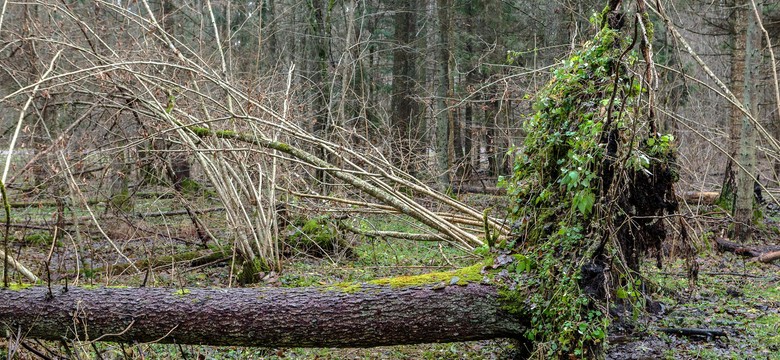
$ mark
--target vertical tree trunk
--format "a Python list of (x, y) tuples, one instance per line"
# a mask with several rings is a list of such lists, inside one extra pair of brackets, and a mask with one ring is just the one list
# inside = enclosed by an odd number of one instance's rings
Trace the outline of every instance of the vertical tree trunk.
[(493, 98), (495, 95), (493, 86), (491, 86), (487, 95), (489, 98), (484, 114), (485, 114), (484, 123), (486, 128), (485, 135), (486, 150), (485, 151), (488, 162), (488, 176), (496, 176), (498, 173), (498, 161), (496, 147), (496, 133), (495, 133), (497, 110), (497, 101)]
[[(669, 87), (665, 94), (659, 93), (661, 97), (661, 104), (670, 113), (677, 114), (681, 105), (684, 103), (688, 95), (687, 89), (685, 85), (685, 81), (684, 73), (662, 69), (661, 70), (663, 81)], [(658, 27), (655, 33), (660, 35), (656, 36), (662, 45), (658, 47), (661, 53), (666, 60), (666, 67), (671, 69), (680, 67), (681, 61), (679, 52), (672, 42), (669, 38), (669, 33), (665, 28), (662, 32)], [(678, 126), (674, 117), (659, 113), (661, 132), (674, 134), (677, 138)]]
[[(481, 68), (482, 58), (474, 55), (484, 52), (479, 41), (490, 41), (480, 33), (485, 31), (484, 22), (485, 7), (470, 1), (464, 3), (462, 9), (463, 14), (462, 25), (465, 31), (463, 35), (466, 58), (465, 67), (469, 70), (466, 75), (462, 86), (466, 91), (466, 96), (478, 97), (476, 93), (481, 86), (482, 76)], [(466, 101), (463, 120), (464, 137), (462, 142), (467, 176), (479, 169), (479, 140), (475, 136), (474, 126), (475, 108), (473, 101)]]
[[(737, 99), (743, 98), (745, 78), (745, 47), (747, 24), (746, 22), (747, 10), (744, 6), (739, 6), (740, 0), (734, 0), (729, 2), (733, 11), (731, 18), (732, 37), (731, 72), (731, 90)], [(743, 114), (738, 107), (734, 105), (730, 105), (728, 150), (729, 156), (724, 173), (724, 178), (720, 198), (718, 202), (722, 205), (733, 210), (735, 206), (736, 194), (736, 171), (738, 168), (734, 163), (738, 156), (740, 134)]]
[(439, 82), (437, 92), (437, 155), (439, 175), (439, 181), (441, 185), (448, 186), (451, 184), (451, 175), (450, 171), (452, 162), (454, 155), (454, 146), (452, 142), (454, 134), (452, 113), (448, 109), (449, 105), (447, 99), (451, 98), (452, 83), (451, 85), (451, 63), (452, 59), (451, 54), (451, 22), (452, 0), (437, 0), (437, 12), (439, 23), (439, 37), (438, 76)]
[(473, 106), (470, 102), (466, 104), (464, 112), (464, 120), (463, 125), (464, 129), (463, 148), (465, 165), (467, 170), (472, 172), (475, 168), (473, 158), (473, 125)]
[(394, 37), (396, 46), (393, 52), (393, 67), (391, 105), (391, 125), (398, 141), (397, 146), (393, 151), (392, 159), (395, 165), (406, 171), (414, 170), (411, 166), (411, 157), (419, 153), (421, 141), (418, 121), (420, 109), (419, 105), (415, 99), (415, 93), (414, 89), (417, 81), (417, 52), (413, 44), (417, 29), (416, 23), (417, 19), (415, 2), (410, 0), (399, 0), (395, 2), (396, 10), (394, 17), (395, 32)]
[[(329, 34), (327, 14), (330, 10), (325, 8), (324, 0), (312, 0), (308, 2), (310, 11), (309, 22), (314, 63), (311, 69), (311, 80), (314, 85), (314, 102), (313, 100), (314, 124), (313, 129), (316, 136), (325, 139), (329, 139), (329, 111), (330, 87), (328, 83), (328, 73), (329, 63), (328, 52)], [(321, 169), (316, 169), (316, 178), (321, 184), (321, 189), (323, 193), (328, 193), (329, 187), (327, 186), (329, 179), (326, 172)], [(321, 158), (328, 158), (328, 154), (326, 154), (324, 149), (319, 150)]]
[(275, 0), (265, 0), (265, 7), (262, 13), (263, 19), (262, 23), (267, 29), (265, 37), (268, 39), (267, 44), (268, 44), (266, 58), (269, 66), (277, 60), (278, 48), (278, 37), (277, 33), (278, 25), (278, 20), (276, 19)]
[[(755, 181), (754, 177), (756, 166), (756, 135), (755, 126), (746, 116), (742, 116), (742, 123), (740, 135), (738, 161), (743, 167), (737, 174), (737, 193), (734, 212), (734, 237), (739, 241), (746, 241), (751, 239), (751, 228), (754, 206), (754, 187)], [(743, 104), (757, 120), (758, 117), (758, 87), (760, 83), (759, 76), (760, 63), (761, 35), (757, 20), (753, 14), (746, 16), (747, 28), (745, 46), (744, 77)], [(739, 4), (746, 9), (741, 11), (747, 11), (751, 6), (748, 0)]]

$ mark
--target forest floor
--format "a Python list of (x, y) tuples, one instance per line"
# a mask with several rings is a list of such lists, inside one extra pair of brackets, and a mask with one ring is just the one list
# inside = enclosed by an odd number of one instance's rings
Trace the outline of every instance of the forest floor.
[[(683, 263), (677, 262), (667, 265), (661, 270), (647, 267), (646, 274), (657, 286), (648, 313), (638, 320), (639, 325), (626, 335), (613, 331), (607, 359), (780, 359), (780, 269), (776, 265), (756, 263), (729, 253), (722, 254), (709, 251), (698, 256), (699, 268), (698, 281), (693, 285), (686, 279)], [(706, 329), (722, 332), (724, 336), (687, 336), (663, 333), (657, 330), (662, 328), (669, 329)]]
[[(752, 262), (735, 254), (717, 252), (713, 238), (727, 226), (724, 220), (716, 216), (715, 220), (698, 221), (691, 232), (699, 251), (696, 260), (699, 266), (698, 282), (692, 283), (685, 275), (685, 262), (669, 257), (658, 269), (650, 259), (644, 271), (651, 300), (647, 312), (638, 316), (629, 328), (616, 325), (610, 335), (607, 359), (780, 359), (780, 269), (777, 265)], [(326, 217), (304, 217), (302, 222), (291, 221), (291, 225), (284, 230), (289, 244), (284, 272), (263, 274), (260, 286), (294, 287), (326, 284), (345, 281), (364, 281), (381, 277), (449, 270), (472, 264), (477, 257), (444, 244), (361, 237), (340, 232)], [(109, 343), (73, 345), (73, 349), (64, 349), (61, 344), (30, 344), (54, 358), (69, 358), (67, 352), (80, 353), (82, 358), (101, 358), (294, 359), (508, 359), (520, 358), (511, 340), (498, 340), (445, 344), (432, 344), (354, 349), (260, 349), (149, 344), (125, 346)], [(168, 265), (156, 265), (148, 279), (142, 273), (125, 270), (123, 274), (113, 275), (99, 272), (104, 266), (124, 261), (95, 233), (95, 240), (78, 246), (81, 266), (89, 265), (93, 269), (82, 269), (82, 283), (92, 284), (137, 286), (147, 280), (149, 286), (226, 286), (230, 271), (229, 260), (188, 268), (187, 261), (170, 260)], [(144, 221), (114, 220), (112, 227), (104, 230), (134, 259), (187, 252), (199, 248), (199, 244), (187, 242), (194, 234), (190, 223), (182, 216), (178, 221), (168, 217), (164, 232), (138, 229), (144, 227)], [(17, 231), (16, 238), (25, 240), (13, 244), (18, 258), (40, 265), (51, 245), (49, 232), (30, 228)], [(75, 253), (69, 239), (57, 244), (52, 263), (54, 281), (60, 274), (73, 273)], [(759, 226), (758, 244), (780, 244), (775, 212), (768, 212)], [(376, 230), (415, 231), (406, 218), (379, 219), (368, 216)], [(722, 331), (725, 336), (687, 336), (661, 333), (660, 328), (693, 328)], [(334, 246), (323, 249), (323, 243), (311, 242), (315, 237), (325, 241), (330, 237), (342, 237)], [(204, 215), (204, 221), (220, 221), (221, 214)], [(17, 358), (39, 358), (21, 349)], [(50, 217), (52, 210), (38, 207), (35, 211)], [(0, 340), (0, 355), (6, 356), (7, 344)], [(158, 198), (155, 206), (166, 207), (167, 200)], [(474, 198), (475, 204), (494, 201), (486, 198)], [(19, 216), (29, 218), (36, 216), (28, 213)]]

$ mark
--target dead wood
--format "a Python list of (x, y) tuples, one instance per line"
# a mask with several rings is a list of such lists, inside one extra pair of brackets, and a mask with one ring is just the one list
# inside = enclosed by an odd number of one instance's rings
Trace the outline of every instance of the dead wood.
[[(679, 195), (686, 203), (691, 204), (711, 205), (715, 204), (720, 195), (720, 192), (696, 191), (687, 191), (679, 194)], [(476, 186), (462, 185), (453, 187), (453, 193), (471, 193), (497, 195), (506, 195), (506, 189), (497, 187), (483, 186)]]
[(780, 259), (780, 251), (770, 251), (772, 252), (767, 252), (760, 255), (753, 260), (759, 261), (765, 263), (769, 263), (776, 260)]
[(525, 327), (521, 317), (508, 314), (494, 286), (482, 284), (439, 286), (401, 287), (356, 284), (352, 287), (192, 289), (182, 290), (171, 288), (98, 288), (94, 289), (53, 287), (52, 295), (46, 287), (0, 290), (0, 323), (9, 330), (1, 334), (23, 334), (28, 338), (52, 340), (71, 339), (125, 342), (152, 342), (188, 344), (278, 347), (369, 347), (373, 346), (473, 340), (520, 336)]
[(490, 186), (478, 186), (462, 185), (452, 187), (452, 191), (457, 194), (468, 193), (486, 194), (495, 195), (506, 195), (506, 189), (498, 187)]
[(118, 275), (126, 272), (132, 269), (141, 269), (156, 268), (162, 266), (170, 266), (181, 263), (181, 267), (195, 267), (215, 262), (219, 260), (225, 260), (230, 259), (231, 255), (229, 252), (217, 251), (192, 251), (168, 255), (159, 257), (137, 261), (132, 264), (126, 263), (121, 264), (109, 265), (99, 268), (91, 269), (95, 273), (103, 273), (109, 275)]
[(711, 192), (687, 191), (681, 193), (680, 196), (686, 203), (691, 204), (711, 205), (715, 204), (721, 194), (718, 192)]
[(718, 247), (721, 251), (728, 251), (745, 257), (749, 257), (754, 261), (759, 261), (764, 263), (768, 263), (780, 259), (780, 246), (775, 246), (753, 247), (747, 246), (727, 240), (721, 237), (717, 237), (716, 240)]
[(721, 330), (715, 329), (708, 329), (686, 328), (660, 328), (656, 330), (663, 333), (679, 335), (690, 337), (703, 337), (707, 338), (722, 337), (727, 337), (727, 333)]
[[(150, 217), (170, 216), (179, 215), (189, 215), (188, 209), (181, 210), (175, 210), (163, 212), (156, 212), (140, 213), (134, 214), (131, 216), (143, 218)], [(190, 209), (191, 213), (198, 214), (204, 214), (212, 212), (216, 212), (225, 211), (225, 207), (213, 207), (215, 208), (199, 209)]]

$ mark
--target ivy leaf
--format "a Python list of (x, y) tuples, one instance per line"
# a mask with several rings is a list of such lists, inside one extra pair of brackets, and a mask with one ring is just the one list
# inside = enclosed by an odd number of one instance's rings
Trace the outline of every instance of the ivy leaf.
[(616, 291), (616, 294), (617, 298), (622, 299), (624, 299), (628, 298), (628, 294), (624, 289), (620, 288), (619, 287)]
[(591, 192), (586, 189), (579, 192), (575, 196), (574, 202), (577, 208), (582, 214), (587, 216), (592, 210), (593, 205), (595, 201), (595, 195)]

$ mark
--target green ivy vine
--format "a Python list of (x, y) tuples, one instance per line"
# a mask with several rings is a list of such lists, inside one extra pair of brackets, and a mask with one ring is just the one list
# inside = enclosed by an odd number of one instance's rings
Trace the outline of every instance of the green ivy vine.
[[(602, 352), (611, 318), (607, 315), (609, 299), (631, 303), (639, 302), (642, 298), (637, 290), (642, 284), (632, 276), (632, 259), (626, 260), (616, 242), (633, 230), (620, 224), (633, 215), (668, 211), (673, 205), (666, 203), (674, 176), (660, 194), (663, 198), (656, 208), (645, 210), (632, 207), (643, 191), (633, 191), (633, 187), (644, 187), (664, 175), (674, 174), (674, 149), (672, 136), (649, 133), (639, 99), (646, 91), (632, 69), (636, 65), (637, 55), (631, 51), (637, 39), (605, 26), (595, 37), (567, 59), (553, 73), (552, 79), (536, 96), (532, 114), (523, 124), (527, 136), (515, 162), (512, 178), (500, 180), (513, 202), (510, 211), (515, 238), (497, 245), (500, 250), (513, 252), (516, 260), (510, 268), (533, 295), (524, 301), (525, 315), (531, 319), (527, 337), (537, 344), (537, 353), (545, 358), (592, 358)], [(630, 244), (640, 252), (651, 245)]]

